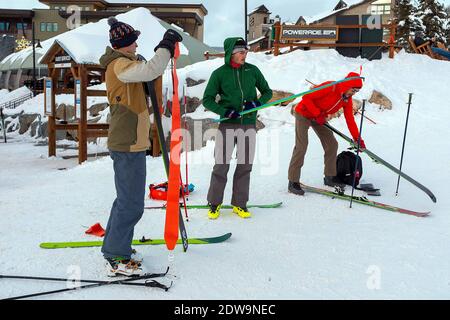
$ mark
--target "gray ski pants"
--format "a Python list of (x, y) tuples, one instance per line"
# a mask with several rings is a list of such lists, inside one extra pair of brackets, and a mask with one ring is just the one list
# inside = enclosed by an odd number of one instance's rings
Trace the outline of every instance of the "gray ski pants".
[(113, 203), (108, 223), (106, 229), (103, 245), (101, 250), (105, 258), (109, 258), (122, 257), (128, 260), (131, 256), (132, 251), (131, 244), (134, 233), (134, 228), (143, 215), (146, 184), (146, 152), (122, 152), (110, 151), (111, 158), (113, 159), (113, 164), (115, 176), (115, 184), (117, 196)]
[(211, 176), (210, 185), (207, 197), (208, 203), (215, 205), (222, 204), (225, 190), (230, 163), (235, 146), (237, 146), (237, 164), (233, 179), (233, 192), (231, 202), (233, 206), (246, 207), (249, 198), (250, 176), (252, 169), (255, 151), (256, 141), (256, 125), (252, 124), (232, 124), (220, 123), (215, 141), (215, 163)]

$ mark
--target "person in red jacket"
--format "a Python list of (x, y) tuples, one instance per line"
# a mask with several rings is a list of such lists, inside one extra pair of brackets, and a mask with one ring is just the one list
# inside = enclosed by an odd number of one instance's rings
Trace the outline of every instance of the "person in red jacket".
[[(325, 165), (324, 172), (324, 184), (330, 186), (343, 186), (336, 178), (336, 161), (338, 144), (331, 130), (323, 126), (326, 122), (328, 116), (334, 114), (343, 107), (344, 114), (348, 128), (355, 142), (360, 135), (354, 119), (352, 96), (358, 92), (363, 86), (362, 78), (358, 78), (342, 82), (306, 95), (302, 99), (295, 108), (294, 115), (296, 119), (295, 125), (296, 129), (296, 136), (295, 145), (289, 167), (288, 177), (289, 181), (288, 188), (289, 192), (299, 195), (303, 195), (304, 191), (300, 185), (300, 175), (308, 145), (308, 131), (311, 126), (320, 140), (324, 150), (324, 160)], [(349, 73), (346, 78), (361, 77), (356, 73)], [(361, 149), (366, 148), (363, 140), (361, 138), (360, 145)], [(334, 81), (328, 81), (319, 85), (318, 87), (326, 85)]]

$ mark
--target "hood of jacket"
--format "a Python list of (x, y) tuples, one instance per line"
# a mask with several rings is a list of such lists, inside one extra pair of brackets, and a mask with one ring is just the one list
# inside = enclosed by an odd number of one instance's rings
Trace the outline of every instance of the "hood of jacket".
[(118, 58), (123, 57), (134, 60), (138, 60), (137, 59), (136, 55), (123, 53), (112, 48), (108, 46), (106, 49), (104, 54), (100, 57), (99, 61), (101, 66), (106, 69), (110, 63)]
[(234, 49), (235, 45), (238, 40), (243, 40), (243, 38), (239, 37), (232, 37), (225, 39), (224, 44), (225, 58), (224, 56), (225, 63), (226, 65), (230, 65), (231, 58), (233, 49)]
[[(363, 87), (363, 82), (361, 78), (357, 79), (355, 79), (339, 83), (339, 88), (341, 92), (341, 93), (345, 93), (348, 90), (352, 88), (357, 88), (359, 89)], [(360, 74), (354, 72), (350, 72), (346, 77), (346, 78), (361, 77)]]

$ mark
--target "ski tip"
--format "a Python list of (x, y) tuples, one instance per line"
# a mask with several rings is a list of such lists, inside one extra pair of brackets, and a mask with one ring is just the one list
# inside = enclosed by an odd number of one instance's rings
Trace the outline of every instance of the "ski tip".
[(418, 217), (427, 217), (432, 213), (430, 212), (423, 212), (419, 214)]
[(232, 235), (232, 233), (227, 233), (225, 234), (217, 237), (207, 238), (198, 238), (198, 240), (203, 241), (205, 241), (205, 243), (217, 243), (225, 241), (229, 239)]

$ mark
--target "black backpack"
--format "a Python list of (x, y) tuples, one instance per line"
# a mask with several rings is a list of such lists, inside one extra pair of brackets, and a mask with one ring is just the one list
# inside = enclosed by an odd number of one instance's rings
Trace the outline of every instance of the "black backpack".
[(354, 153), (349, 151), (342, 151), (337, 157), (337, 164), (336, 162), (337, 170), (337, 177), (339, 181), (348, 185), (352, 185), (354, 177), (356, 161), (358, 157), (358, 166), (356, 172), (355, 187), (358, 185), (363, 173), (362, 162), (361, 158)]

